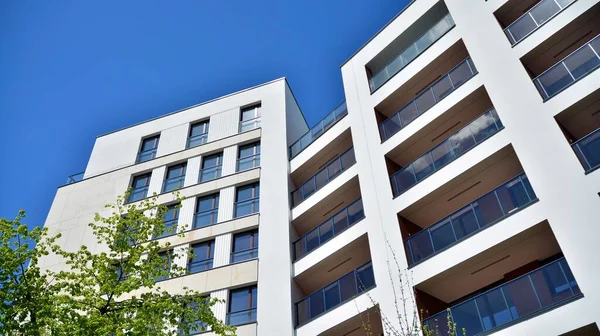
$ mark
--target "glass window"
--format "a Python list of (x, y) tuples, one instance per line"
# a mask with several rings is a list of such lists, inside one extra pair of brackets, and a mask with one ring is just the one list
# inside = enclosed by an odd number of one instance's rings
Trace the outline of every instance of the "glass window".
[(194, 147), (206, 143), (208, 139), (209, 123), (208, 119), (207, 121), (202, 121), (191, 125), (188, 139), (187, 148)]
[(163, 192), (167, 192), (175, 190), (183, 187), (184, 183), (185, 176), (186, 170), (186, 163), (175, 165), (167, 168), (167, 172), (163, 186)]
[(221, 172), (223, 157), (223, 153), (216, 153), (218, 154), (208, 155), (202, 159), (202, 168), (200, 172), (200, 182), (209, 181), (221, 177)]
[[(189, 335), (193, 335), (201, 333), (208, 330), (208, 327), (206, 323), (200, 320), (198, 320), (191, 323), (189, 331)], [(208, 303), (210, 299), (208, 296), (200, 298), (200, 302), (202, 303), (202, 309), (209, 309)], [(193, 310), (197, 310), (200, 308), (200, 304), (197, 302), (187, 304), (187, 307), (191, 307)], [(179, 332), (180, 335), (188, 335), (183, 329), (180, 329)], [(189, 322), (182, 320), (182, 323), (189, 323)]]
[(155, 232), (152, 239), (157, 239), (173, 235), (177, 233), (177, 225), (180, 205), (177, 204), (167, 206), (167, 211), (163, 213), (164, 232)]
[(137, 160), (138, 163), (150, 160), (155, 158), (160, 136), (158, 135), (143, 139), (141, 145)]
[[(164, 260), (164, 262), (167, 271), (170, 271), (172, 254), (171, 251), (163, 251), (158, 254), (160, 258)], [(164, 280), (169, 278), (169, 275), (163, 275), (161, 276), (155, 277), (155, 281), (159, 281)]]
[(256, 128), (260, 127), (261, 108), (261, 104), (257, 104), (249, 107), (243, 108), (242, 107), (241, 111), (240, 132), (242, 132)]
[(254, 143), (239, 147), (238, 155), (237, 170), (241, 171), (253, 168), (260, 166), (260, 143)]
[(151, 173), (140, 175), (134, 177), (131, 185), (132, 189), (130, 194), (128, 198), (128, 202), (132, 202), (140, 200), (147, 196), (148, 189), (150, 181)]
[(231, 290), (229, 297), (227, 325), (240, 325), (242, 324), (256, 322), (257, 294), (257, 286), (251, 286), (243, 288)]
[(249, 215), (255, 213), (259, 211), (259, 201), (260, 191), (259, 184), (255, 183), (237, 188), (236, 193), (236, 197), (235, 212), (234, 217), (239, 217)]
[(218, 219), (219, 195), (218, 193), (198, 198), (196, 204), (196, 210), (194, 222), (194, 228), (199, 228), (203, 227), (217, 223)]
[(197, 243), (191, 246), (192, 255), (188, 263), (188, 269), (190, 273), (194, 273), (199, 272), (213, 268), (214, 246), (214, 241), (209, 241), (207, 242)]
[(258, 230), (249, 231), (241, 233), (234, 235), (233, 240), (233, 246), (231, 258), (231, 263), (239, 262), (259, 257), (258, 256), (258, 252), (259, 238)]

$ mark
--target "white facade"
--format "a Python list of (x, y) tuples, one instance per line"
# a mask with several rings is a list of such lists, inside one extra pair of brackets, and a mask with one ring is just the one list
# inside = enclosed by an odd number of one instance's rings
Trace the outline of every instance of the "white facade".
[[(600, 274), (596, 243), (600, 233), (600, 172), (600, 90), (600, 3), (596, 0), (480, 0), (467, 4), (460, 0), (415, 0), (341, 67), (346, 100), (310, 131), (286, 81), (281, 79), (98, 137), (82, 181), (59, 188), (45, 225), (54, 233), (62, 232), (61, 245), (72, 250), (84, 243), (97, 252), (88, 224), (101, 208), (131, 187), (135, 177), (148, 172), (147, 193), (157, 192), (159, 203), (173, 201), (170, 193), (161, 193), (169, 166), (187, 163), (179, 227), (187, 226), (185, 237), (165, 237), (178, 247), (214, 239), (213, 269), (160, 282), (160, 286), (176, 292), (186, 285), (227, 301), (214, 309), (219, 319), (228, 320), (230, 291), (257, 285), (256, 317), (239, 326), (237, 335), (365, 335), (362, 326), (367, 311), (376, 333), (394, 334), (388, 329), (400, 327), (397, 317), (400, 284), (397, 271), (408, 270), (416, 295), (416, 307), (409, 301), (408, 310), (418, 309), (428, 325), (437, 317), (444, 326), (448, 307), (455, 322), (471, 336), (484, 332), (502, 335), (553, 335), (598, 334), (600, 294), (595, 285)], [(218, 193), (218, 223), (193, 230), (196, 198)], [(257, 257), (232, 263), (235, 235), (257, 229), (261, 233)], [(236, 215), (237, 190), (256, 181), (260, 186), (260, 208), (245, 217)], [(238, 154), (242, 146), (260, 141), (260, 166), (238, 172)], [(210, 125), (205, 144), (186, 149), (192, 123), (208, 120)], [(202, 182), (202, 171), (215, 153), (222, 153), (220, 178)], [(154, 159), (135, 163), (146, 138), (159, 135)], [(43, 266), (59, 270), (62, 261), (47, 257)], [(240, 120), (260, 109), (260, 124), (255, 118), (241, 126)]]

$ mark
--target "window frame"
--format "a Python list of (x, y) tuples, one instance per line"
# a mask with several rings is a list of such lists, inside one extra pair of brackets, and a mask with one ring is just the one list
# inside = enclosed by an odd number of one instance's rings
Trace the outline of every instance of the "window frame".
[[(208, 135), (210, 128), (210, 119), (204, 119), (191, 123), (189, 128), (188, 135), (186, 142), (186, 149), (192, 148), (208, 143)], [(195, 126), (202, 126), (203, 132), (196, 135), (192, 135)], [(200, 139), (199, 143), (194, 145), (190, 145), (190, 143), (198, 139)]]
[[(220, 199), (220, 192), (218, 192), (211, 194), (197, 197), (195, 203), (195, 207), (193, 223), (192, 225), (193, 229), (197, 229), (213, 225), (219, 222), (218, 216), (218, 212)], [(197, 217), (202, 214), (206, 214), (210, 212), (211, 219), (209, 224), (201, 226), (197, 225)], [(209, 200), (210, 198), (212, 207), (212, 208), (208, 210), (199, 211), (200, 206), (200, 202), (204, 200)], [(214, 221), (212, 220), (214, 216)]]
[[(239, 172), (249, 170), (260, 166), (261, 145), (260, 141), (256, 141), (248, 144), (238, 146), (238, 151), (236, 163), (236, 171)], [(248, 168), (240, 169), (240, 165), (241, 161), (249, 158), (253, 158), (251, 162), (252, 162), (252, 167)], [(242, 150), (247, 149), (252, 148), (252, 154), (247, 156), (242, 157)]]
[[(222, 177), (222, 168), (224, 156), (224, 152), (219, 152), (204, 156), (202, 158), (201, 166), (198, 179), (198, 183), (202, 183), (214, 180)], [(216, 166), (205, 167), (205, 162), (206, 164), (207, 159), (211, 159), (215, 157), (218, 158)], [(210, 169), (214, 169), (215, 170), (211, 173), (215, 175), (215, 176), (209, 179), (203, 179), (203, 172)]]
[[(130, 184), (131, 192), (128, 197), (127, 202), (128, 203), (130, 203), (141, 200), (147, 197), (148, 190), (149, 188), (152, 175), (152, 172), (147, 172), (145, 173), (132, 176), (132, 178)], [(144, 196), (133, 200), (132, 197), (135, 191), (139, 191), (144, 190), (145, 188), (145, 191)], [(143, 179), (141, 178), (145, 178), (145, 184), (141, 187), (136, 188), (134, 187), (138, 179)]]
[[(136, 158), (136, 163), (140, 163), (145, 162), (152, 160), (156, 158), (157, 150), (159, 145), (160, 139), (160, 133), (152, 135), (148, 136), (147, 136), (141, 139), (140, 145), (138, 151)], [(144, 146), (147, 141), (150, 141), (148, 140), (152, 140), (154, 141), (152, 149), (144, 150)], [(150, 158), (146, 159), (142, 159), (140, 158), (147, 154), (150, 153)]]

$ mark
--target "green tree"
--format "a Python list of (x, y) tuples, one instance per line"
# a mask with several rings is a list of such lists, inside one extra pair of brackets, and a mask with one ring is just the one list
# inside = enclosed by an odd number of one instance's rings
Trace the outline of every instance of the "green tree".
[(25, 215), (25, 211), (20, 211), (14, 220), (0, 218), (0, 334), (5, 335), (17, 334), (32, 335), (43, 335), (55, 321), (54, 299), (59, 290), (59, 285), (54, 279), (55, 273), (41, 270), (38, 263), (41, 258), (49, 253), (52, 245), (59, 236), (48, 237), (47, 229), (38, 227), (29, 230), (27, 225), (21, 222)]
[[(149, 238), (168, 232), (163, 220), (163, 215), (168, 209), (164, 206), (157, 205), (157, 195), (134, 204), (126, 204), (127, 194), (117, 198), (116, 202), (106, 206), (111, 214), (105, 217), (96, 214), (94, 222), (89, 224), (99, 246), (92, 252), (86, 245), (74, 252), (67, 252), (54, 244), (57, 237), (48, 238), (45, 229), (35, 229), (28, 231), (26, 226), (20, 225), (20, 231), (38, 245), (34, 250), (27, 246), (16, 250), (10, 234), (2, 242), (2, 255), (20, 251), (22, 260), (31, 260), (28, 268), (15, 272), (13, 266), (2, 258), (0, 265), (3, 274), (9, 277), (30, 272), (35, 286), (14, 285), (25, 295), (28, 291), (34, 299), (16, 314), (2, 314), (3, 335), (41, 335), (48, 330), (51, 335), (83, 335), (87, 336), (124, 335), (185, 335), (207, 329), (219, 335), (235, 335), (235, 328), (224, 324), (214, 316), (210, 308), (218, 302), (197, 291), (186, 288), (177, 293), (171, 293), (161, 288), (158, 281), (169, 276), (186, 275), (187, 269), (171, 262), (189, 252)], [(65, 268), (57, 273), (42, 273), (38, 266), (39, 256), (47, 254), (49, 250), (61, 257), (66, 264)], [(6, 307), (14, 310), (20, 296), (13, 295), (2, 298)], [(1, 221), (10, 233), (9, 222), (15, 229), (22, 216), (13, 221)], [(23, 327), (29, 328), (32, 332), (24, 332)], [(16, 322), (8, 316), (17, 316)], [(44, 294), (45, 287), (52, 289)], [(177, 202), (182, 201), (176, 194)]]

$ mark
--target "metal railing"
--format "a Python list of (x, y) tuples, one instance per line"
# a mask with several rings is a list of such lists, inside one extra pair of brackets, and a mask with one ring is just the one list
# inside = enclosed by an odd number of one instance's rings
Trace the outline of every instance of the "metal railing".
[(330, 310), (352, 299), (363, 292), (375, 287), (375, 281), (371, 261), (353, 270), (332, 283), (323, 287), (295, 304), (296, 310), (296, 319), (297, 327), (303, 325)]
[(382, 141), (385, 141), (405, 127), (414, 120), (432, 107), (459, 87), (477, 74), (477, 70), (474, 65), (470, 57), (468, 57), (427, 88), (414, 99), (380, 124), (380, 134)]
[(577, 141), (572, 144), (571, 145), (576, 154), (578, 158), (582, 164), (586, 172), (589, 172), (599, 167), (600, 165), (600, 128), (599, 128)]
[(226, 324), (232, 326), (241, 325), (256, 322), (257, 318), (257, 312), (256, 308), (255, 308), (234, 312), (229, 312), (226, 317)]
[(154, 148), (146, 151), (139, 152), (137, 156), (136, 163), (139, 163), (151, 160), (155, 158), (156, 157), (157, 149), (158, 148)]
[(192, 136), (187, 139), (186, 148), (190, 148), (198, 146), (207, 143), (208, 139), (208, 132), (204, 132), (206, 133), (199, 134), (195, 136)]
[(233, 263), (241, 262), (247, 260), (258, 258), (258, 247), (259, 246), (247, 249), (233, 252), (231, 254), (230, 262)]
[(187, 267), (190, 274), (196, 273), (208, 270), (213, 268), (213, 258), (202, 260), (201, 260), (188, 263)]
[(346, 102), (345, 101), (328, 114), (314, 126), (289, 147), (289, 154), (290, 160), (297, 156), (301, 152), (322, 135), (329, 129), (334, 126), (337, 122), (347, 115), (347, 111)]
[(162, 192), (164, 193), (172, 191), (183, 187), (184, 183), (185, 175), (180, 175), (182, 176), (171, 177), (173, 178), (165, 179), (163, 182)]
[(234, 207), (234, 218), (250, 215), (259, 212), (259, 196), (254, 198), (235, 202)]
[(240, 121), (239, 132), (243, 132), (254, 129), (259, 128), (261, 125), (261, 117), (256, 117), (256, 118)]
[(525, 174), (521, 174), (474, 201), (405, 240), (404, 245), (407, 252), (409, 266), (429, 258), (455, 244), (466, 239), (477, 232), (498, 222), (533, 203), (537, 198)]
[(294, 207), (301, 203), (315, 192), (319, 190), (344, 171), (355, 164), (356, 160), (354, 154), (353, 147), (351, 147), (343, 153), (337, 158), (332, 161), (292, 192), (292, 206)]
[(294, 261), (298, 260), (318, 247), (347, 229), (364, 218), (364, 214), (362, 200), (359, 198), (343, 209), (339, 211), (312, 230), (304, 235), (293, 243)]
[(193, 228), (196, 229), (204, 227), (209, 226), (218, 222), (218, 207), (217, 209), (213, 209), (201, 212), (194, 213), (194, 217)]
[[(565, 259), (561, 258), (533, 271), (473, 297), (450, 308), (450, 318), (456, 325), (456, 330), (466, 329), (467, 335), (471, 336), (490, 331), (510, 323), (517, 323), (524, 320), (533, 315), (551, 307), (562, 305), (577, 297), (581, 297), (581, 292)], [(441, 336), (447, 334), (447, 310), (423, 320), (423, 325), (427, 325), (430, 330), (437, 330)]]
[(66, 184), (70, 184), (78, 182), (82, 180), (85, 172), (81, 172), (79, 173), (73, 174), (69, 176), (68, 176)]
[(455, 24), (450, 14), (448, 13), (430, 28), (414, 42), (383, 68), (373, 75), (369, 80), (371, 92), (375, 91), (417, 57), (449, 31), (455, 26)]
[(220, 163), (219, 165), (205, 168), (201, 169), (199, 175), (199, 183), (210, 181), (221, 177), (222, 166)]
[(391, 175), (391, 180), (394, 196), (397, 197), (412, 187), (462, 155), (504, 128), (494, 108), (492, 108), (452, 135), (417, 159), (400, 170)]
[(236, 167), (238, 172), (255, 168), (260, 166), (260, 153), (237, 159)]
[(535, 31), (562, 11), (568, 6), (577, 0), (543, 0), (539, 2), (528, 11), (514, 21), (504, 29), (505, 33), (512, 45), (516, 44)]
[(570, 54), (535, 78), (532, 80), (545, 101), (552, 97), (600, 67), (600, 35), (597, 36)]

